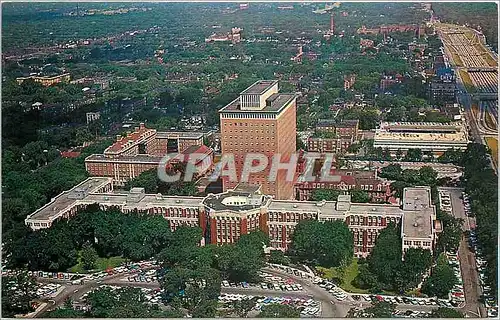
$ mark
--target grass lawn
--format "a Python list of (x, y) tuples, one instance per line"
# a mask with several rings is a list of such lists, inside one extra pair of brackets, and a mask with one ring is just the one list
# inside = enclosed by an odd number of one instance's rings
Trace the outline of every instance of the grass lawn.
[(485, 120), (486, 124), (490, 129), (494, 130), (498, 129), (497, 128), (494, 122), (490, 113), (488, 112), (486, 112), (485, 115)]
[(492, 157), (498, 167), (498, 140), (494, 138), (488, 137), (485, 138), (485, 139), (488, 146), (491, 149)]
[(459, 70), (460, 76), (466, 89), (469, 93), (472, 93), (476, 91), (476, 89), (469, 75), (466, 71), (462, 70)]
[(368, 293), (368, 290), (358, 288), (354, 287), (351, 283), (358, 274), (359, 272), (358, 263), (358, 259), (354, 258), (349, 266), (344, 269), (343, 276), (342, 275), (337, 268), (329, 268), (315, 267), (319, 270), (324, 272), (324, 278), (331, 279), (335, 277), (343, 279), (340, 286), (343, 290), (354, 293)]
[[(103, 258), (98, 258), (96, 264), (96, 268), (91, 272), (100, 271), (105, 271), (109, 266), (109, 268), (113, 268), (118, 266), (124, 262), (128, 260), (125, 259), (120, 256), (115, 256), (117, 257)], [(68, 268), (68, 272), (75, 273), (88, 273), (90, 272), (84, 269), (82, 264), (80, 258), (78, 260), (78, 264), (77, 264), (69, 269)]]

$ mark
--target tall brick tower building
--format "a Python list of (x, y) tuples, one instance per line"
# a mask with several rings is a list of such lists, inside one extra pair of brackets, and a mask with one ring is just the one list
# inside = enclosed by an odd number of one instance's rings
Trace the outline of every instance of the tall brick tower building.
[[(288, 162), (291, 154), (296, 151), (296, 95), (279, 93), (278, 81), (261, 80), (253, 84), (241, 93), (239, 97), (231, 102), (219, 111), (221, 127), (221, 143), (223, 156), (227, 154), (234, 154), (236, 172), (239, 180), (245, 160), (245, 155), (249, 153), (261, 153), (267, 155), (270, 163), (263, 172), (251, 174), (248, 181), (250, 185), (262, 185), (262, 193), (273, 196), (277, 199), (293, 199), (293, 181), (286, 181), (287, 170), (279, 170), (275, 181), (268, 181), (272, 157), (276, 154), (282, 154), (281, 162)], [(229, 181), (228, 177), (223, 177), (223, 189), (227, 190), (235, 187), (237, 183)]]

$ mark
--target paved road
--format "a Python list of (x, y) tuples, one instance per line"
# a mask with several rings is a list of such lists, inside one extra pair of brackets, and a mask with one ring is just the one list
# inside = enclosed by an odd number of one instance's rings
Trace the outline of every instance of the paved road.
[[(458, 253), (460, 261), (460, 265), (463, 282), (465, 299), (466, 299), (465, 305), (461, 310), (472, 317), (476, 317), (479, 315), (486, 316), (485, 306), (478, 302), (481, 292), (475, 258), (474, 254), (468, 249), (468, 245), (465, 237), (462, 237), (460, 244)], [(437, 188), (440, 190), (447, 190), (450, 194), (453, 214), (455, 217), (464, 219), (463, 230), (470, 230), (471, 224), (475, 226), (475, 219), (467, 217), (465, 213), (462, 201), (460, 198), (463, 189), (459, 188)]]
[(264, 268), (263, 270), (268, 273), (275, 275), (293, 279), (297, 283), (301, 284), (306, 291), (313, 295), (316, 300), (322, 302), (322, 317), (326, 317), (330, 318), (334, 317), (338, 318), (341, 317), (345, 317), (350, 308), (349, 306), (339, 304), (337, 301), (334, 301), (334, 297), (329, 293), (318, 286), (314, 284), (310, 281), (294, 275), (289, 274), (285, 272), (274, 269), (268, 268)]

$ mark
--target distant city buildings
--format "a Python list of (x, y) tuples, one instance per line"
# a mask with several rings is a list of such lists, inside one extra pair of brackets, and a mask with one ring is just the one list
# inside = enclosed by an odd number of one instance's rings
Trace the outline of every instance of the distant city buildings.
[(374, 140), (374, 147), (383, 149), (387, 148), (392, 152), (399, 150), (406, 152), (410, 149), (419, 149), (423, 151), (428, 151), (440, 153), (452, 148), (458, 150), (462, 150), (466, 149), (468, 142), (467, 130), (462, 122), (455, 122), (447, 124), (439, 123), (421, 122), (417, 123), (407, 122), (390, 123), (386, 122), (382, 122), (376, 130)]
[(403, 78), (403, 76), (399, 74), (394, 74), (396, 75), (383, 75), (380, 81), (380, 89), (382, 92), (386, 92), (388, 90), (393, 86), (402, 82)]
[(355, 74), (351, 74), (347, 76), (344, 76), (344, 90), (348, 90), (352, 88), (356, 80), (356, 76)]
[(87, 124), (88, 124), (99, 119), (100, 119), (100, 112), (87, 112), (86, 115)]
[(361, 28), (357, 29), (357, 33), (365, 35), (368, 34), (374, 34), (372, 35), (383, 34), (384, 38), (388, 33), (399, 32), (414, 32), (417, 37), (419, 37), (425, 33), (425, 27), (420, 25), (383, 25), (379, 27), (373, 28), (367, 28), (364, 24)]
[(65, 82), (69, 82), (71, 77), (69, 73), (65, 73), (60, 75), (54, 76), (36, 76), (36, 75), (25, 77), (19, 77), (15, 79), (20, 86), (24, 81), (28, 80), (32, 80), (35, 82), (40, 83), (44, 86), (50, 86), (59, 83)]
[[(234, 155), (237, 178), (241, 176), (246, 154), (251, 153), (258, 153), (267, 155), (270, 161), (275, 154), (281, 154), (281, 162), (288, 162), (291, 156), (296, 150), (296, 94), (279, 93), (278, 81), (269, 81), (263, 80), (256, 82), (241, 93), (239, 97), (234, 100), (220, 110), (221, 140), (222, 155)], [(267, 195), (273, 196), (277, 199), (291, 199), (293, 195), (293, 181), (286, 181), (286, 170), (280, 170), (275, 181), (269, 181), (270, 164), (264, 171), (250, 175), (248, 183), (262, 186), (262, 192)], [(224, 190), (233, 189), (238, 182), (230, 181), (224, 176), (223, 183)]]
[(238, 43), (242, 40), (241, 33), (242, 29), (237, 27), (231, 29), (231, 32), (229, 32), (225, 34), (219, 34), (213, 33), (210, 37), (205, 39), (206, 44), (207, 43), (214, 42), (224, 42), (231, 41), (233, 44)]
[(337, 123), (335, 120), (325, 119), (320, 119), (317, 124), (315, 134), (307, 139), (307, 149), (309, 152), (332, 153), (345, 153), (352, 144), (358, 141), (359, 129), (359, 120), (345, 120)]
[(436, 72), (436, 76), (431, 79), (429, 86), (429, 99), (435, 103), (451, 103), (455, 102), (456, 98), (456, 77), (453, 70), (450, 68), (439, 68)]
[(355, 257), (366, 257), (372, 250), (379, 232), (391, 222), (397, 223), (402, 222), (402, 232), (403, 250), (413, 247), (433, 250), (438, 233), (435, 208), (432, 204), (429, 187), (405, 188), (402, 209), (399, 205), (381, 204), (364, 204), (352, 203), (349, 195), (340, 195), (337, 202), (325, 201), (315, 202), (311, 201), (277, 200), (261, 193), (261, 187), (243, 184), (219, 194), (210, 194), (205, 197), (173, 196), (166, 196), (159, 194), (146, 194), (143, 188), (133, 188), (127, 192), (114, 190), (112, 178), (94, 177), (86, 180), (73, 188), (54, 197), (51, 201), (28, 216), (25, 220), (25, 224), (34, 230), (49, 228), (58, 219), (69, 219), (76, 214), (77, 210), (96, 203), (103, 209), (114, 207), (120, 209), (124, 214), (136, 211), (160, 215), (169, 221), (172, 231), (181, 225), (201, 227), (203, 234), (203, 243), (220, 245), (234, 243), (243, 235), (259, 229), (269, 235), (271, 247), (282, 250), (288, 249), (291, 243), (291, 236), (298, 222), (305, 219), (328, 221), (340, 220), (345, 222), (353, 233)]

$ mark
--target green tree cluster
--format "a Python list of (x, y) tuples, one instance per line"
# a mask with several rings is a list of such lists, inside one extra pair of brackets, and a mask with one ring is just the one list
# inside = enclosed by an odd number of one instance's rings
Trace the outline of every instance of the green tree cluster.
[(345, 223), (339, 220), (333, 221), (320, 222), (316, 220), (302, 220), (296, 226), (291, 238), (292, 242), (289, 251), (290, 256), (301, 262), (326, 267), (335, 267), (348, 265), (350, 262), (354, 253), (353, 244), (353, 235)]
[(456, 277), (452, 267), (449, 264), (445, 253), (441, 253), (438, 258), (436, 266), (432, 270), (431, 274), (425, 281), (422, 286), (422, 292), (430, 296), (434, 297), (443, 298), (447, 298), (450, 291), (457, 282), (457, 277)]
[(381, 231), (376, 240), (375, 245), (370, 256), (366, 260), (366, 264), (360, 264), (360, 272), (354, 280), (354, 284), (359, 287), (365, 289), (369, 289), (373, 292), (379, 292), (384, 289), (397, 291), (402, 293), (417, 286), (424, 274), (432, 264), (432, 256), (429, 250), (410, 248), (404, 254), (404, 262), (403, 259), (401, 238), (399, 227), (391, 222), (386, 228)]

